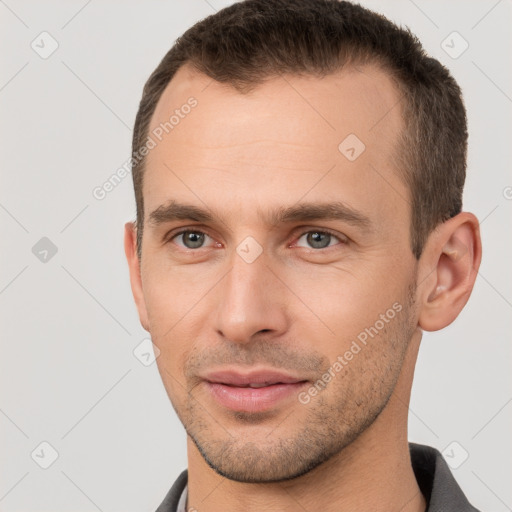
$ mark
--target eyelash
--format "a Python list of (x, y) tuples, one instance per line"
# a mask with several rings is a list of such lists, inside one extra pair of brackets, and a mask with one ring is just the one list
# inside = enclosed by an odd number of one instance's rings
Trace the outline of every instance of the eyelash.
[[(344, 239), (334, 232), (325, 228), (320, 229), (311, 229), (304, 231), (298, 236), (297, 241), (305, 235), (310, 233), (314, 233), (327, 234), (332, 236), (338, 240), (342, 244), (347, 244), (349, 239)], [(198, 229), (186, 228), (172, 234), (166, 238), (165, 243), (169, 243), (179, 236), (185, 233), (197, 233), (206, 235), (213, 239), (207, 232)], [(335, 247), (340, 244), (336, 244), (333, 246), (328, 246), (324, 248), (317, 249), (313, 248), (308, 249), (315, 252), (325, 251), (331, 249)], [(206, 247), (200, 247), (196, 249), (183, 248), (183, 250), (190, 251), (197, 251)]]

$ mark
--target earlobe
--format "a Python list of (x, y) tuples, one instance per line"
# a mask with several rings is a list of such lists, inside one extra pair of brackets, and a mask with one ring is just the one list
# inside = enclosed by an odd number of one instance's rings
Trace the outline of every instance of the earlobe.
[(423, 284), (424, 291), (419, 320), (419, 325), (423, 330), (432, 331), (442, 329), (454, 321), (467, 302), (472, 291), (481, 261), (481, 243), (478, 220), (472, 213), (463, 212), (440, 225), (427, 242), (428, 248), (425, 252), (426, 260), (422, 263), (425, 268), (423, 273), (427, 275)]
[(128, 222), (125, 224), (124, 243), (124, 247), (129, 269), (131, 287), (136, 306), (138, 311), (141, 324), (144, 329), (149, 332), (149, 325), (147, 312), (144, 298), (140, 268), (140, 264), (137, 253), (137, 247), (136, 243), (137, 235), (136, 227), (134, 222)]

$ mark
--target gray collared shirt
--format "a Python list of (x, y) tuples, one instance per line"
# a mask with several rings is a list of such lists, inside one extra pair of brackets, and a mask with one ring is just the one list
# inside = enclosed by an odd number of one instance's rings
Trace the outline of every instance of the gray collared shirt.
[(178, 503), (176, 512), (187, 512), (186, 507), (187, 496), (188, 494), (187, 489), (187, 485), (185, 485), (185, 487), (182, 492)]

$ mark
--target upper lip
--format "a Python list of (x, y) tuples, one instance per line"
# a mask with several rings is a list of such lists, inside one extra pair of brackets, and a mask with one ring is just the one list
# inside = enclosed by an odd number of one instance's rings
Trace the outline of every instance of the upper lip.
[(203, 378), (209, 382), (225, 384), (240, 387), (245, 387), (252, 384), (263, 385), (270, 385), (280, 383), (290, 384), (305, 381), (306, 379), (299, 378), (283, 372), (267, 369), (269, 370), (260, 370), (248, 372), (229, 370), (215, 371), (207, 373)]

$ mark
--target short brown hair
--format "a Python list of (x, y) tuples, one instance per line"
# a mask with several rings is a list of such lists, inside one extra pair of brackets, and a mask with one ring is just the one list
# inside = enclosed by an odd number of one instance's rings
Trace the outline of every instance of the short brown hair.
[(338, 71), (348, 64), (376, 64), (385, 70), (393, 80), (401, 97), (401, 110), (404, 126), (395, 153), (398, 171), (410, 191), (412, 215), (410, 230), (411, 249), (416, 258), (420, 258), (426, 238), (438, 224), (458, 214), (462, 208), (462, 195), (465, 178), (467, 143), (466, 114), (460, 88), (447, 69), (439, 62), (426, 54), (419, 41), (408, 29), (397, 26), (383, 16), (350, 2), (334, 0), (246, 0), (227, 7), (197, 23), (179, 37), (146, 82), (135, 121), (132, 151), (132, 170), (137, 210), (137, 249), (140, 260), (141, 253), (144, 213), (143, 193), (144, 158), (133, 159), (146, 140), (152, 116), (164, 90), (180, 67), (186, 63), (216, 81), (229, 84), (242, 94), (248, 92), (266, 79), (286, 73), (321, 77)]

